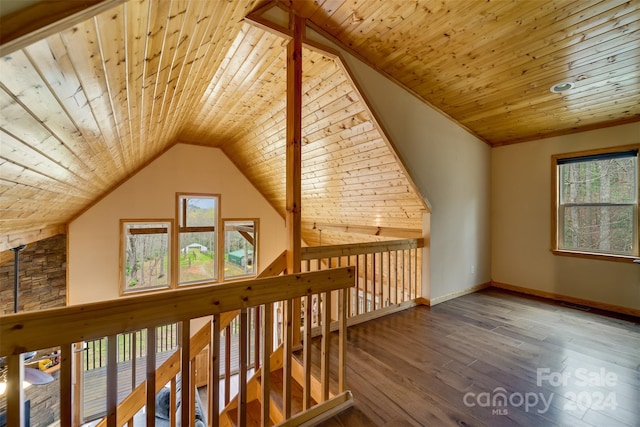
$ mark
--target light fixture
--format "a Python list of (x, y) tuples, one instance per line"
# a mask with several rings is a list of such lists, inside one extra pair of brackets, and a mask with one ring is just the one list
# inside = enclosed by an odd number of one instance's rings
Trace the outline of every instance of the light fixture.
[(575, 84), (571, 82), (564, 82), (553, 85), (550, 89), (550, 91), (554, 93), (561, 93), (567, 91), (571, 89), (575, 86)]
[[(7, 385), (6, 381), (2, 380), (1, 382), (0, 380), (0, 396), (2, 396), (4, 395), (6, 391)], [(27, 388), (32, 385), (29, 382), (25, 381), (23, 381), (23, 389), (27, 389)]]

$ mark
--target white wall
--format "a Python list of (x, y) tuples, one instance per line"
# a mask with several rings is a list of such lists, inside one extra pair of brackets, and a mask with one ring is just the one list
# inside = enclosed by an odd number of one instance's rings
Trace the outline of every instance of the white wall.
[(560, 256), (551, 254), (551, 156), (555, 154), (636, 143), (640, 142), (640, 123), (626, 125), (496, 148), (492, 152), (492, 275), (496, 282), (607, 304), (640, 309), (640, 266), (634, 264)]
[(430, 271), (429, 282), (423, 283), (423, 296), (433, 301), (491, 281), (490, 242), (490, 184), (491, 150), (489, 146), (373, 69), (352, 56), (343, 52), (346, 61), (384, 127), (423, 196), (427, 199), (431, 207), (430, 246)]
[(260, 218), (258, 269), (265, 267), (285, 249), (285, 229), (284, 220), (238, 170), (219, 149), (180, 144), (173, 147), (70, 224), (68, 236), (68, 304), (75, 304), (119, 298), (119, 219), (134, 219), (175, 218), (175, 192), (210, 193), (221, 194), (221, 214), (223, 218)]

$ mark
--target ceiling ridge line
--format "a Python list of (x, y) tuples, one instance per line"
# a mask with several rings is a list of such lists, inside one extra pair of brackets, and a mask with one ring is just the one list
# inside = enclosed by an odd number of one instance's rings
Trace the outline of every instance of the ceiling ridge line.
[[(423, 204), (425, 209), (430, 212), (431, 210), (431, 205), (425, 195), (423, 195), (416, 184), (413, 176), (400, 156), (393, 143), (389, 134), (384, 127), (364, 92), (352, 73), (350, 68), (339, 51), (315, 41), (307, 37), (307, 32), (305, 31), (302, 42), (302, 46), (320, 53), (334, 60), (343, 71), (361, 98), (363, 104), (366, 111), (370, 116), (374, 125), (380, 133), (383, 140), (395, 159), (397, 164), (413, 190)], [(274, 22), (270, 21), (262, 16), (266, 12), (276, 7), (284, 11), (284, 6), (279, 2), (275, 0), (247, 15), (245, 19), (250, 23), (266, 30), (278, 33), (287, 38), (291, 31)], [(322, 35), (321, 33), (311, 26), (312, 29)], [(304, 21), (311, 23), (308, 19)], [(364, 64), (369, 64), (365, 60)]]

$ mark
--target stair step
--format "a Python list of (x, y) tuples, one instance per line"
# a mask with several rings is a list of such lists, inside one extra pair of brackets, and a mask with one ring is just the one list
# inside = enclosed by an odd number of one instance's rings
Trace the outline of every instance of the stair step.
[[(279, 369), (271, 373), (271, 387), (270, 391), (272, 400), (281, 411), (283, 410), (282, 398), (283, 390), (283, 369)], [(291, 393), (292, 394), (291, 401), (291, 413), (295, 414), (302, 411), (303, 394), (303, 390), (302, 386), (292, 379), (291, 384), (292, 382)], [(316, 402), (312, 399), (311, 403), (312, 407)]]
[[(247, 403), (246, 408), (246, 416), (247, 420), (246, 425), (249, 426), (261, 427), (261, 404), (259, 400), (254, 400)], [(233, 410), (227, 414), (233, 426), (238, 426), (238, 417), (237, 410)]]

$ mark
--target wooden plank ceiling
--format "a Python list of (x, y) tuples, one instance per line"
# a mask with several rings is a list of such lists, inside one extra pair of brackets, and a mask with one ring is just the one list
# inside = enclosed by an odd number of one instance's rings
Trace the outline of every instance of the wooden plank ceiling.
[[(317, 0), (292, 2), (294, 8), (312, 21), (315, 27), (338, 40), (343, 45), (494, 146), (535, 139), (542, 137), (640, 120), (640, 2), (624, 0), (502, 0), (494, 1), (430, 0)], [(550, 86), (561, 82), (575, 82), (575, 88), (562, 94), (550, 93)]]
[[(8, 249), (14, 235), (42, 236), (73, 218), (174, 144), (186, 142), (221, 148), (279, 212), (284, 213), (284, 166), (285, 38), (244, 23), (242, 18), (264, 2), (257, 0), (216, 1), (184, 0), (108, 0), (116, 6), (86, 20), (46, 33), (46, 38), (21, 47), (0, 58), (0, 249)], [(442, 0), (297, 0), (289, 3), (317, 29), (342, 45), (493, 146), (586, 129), (640, 120), (640, 2), (624, 0), (518, 0), (480, 1)], [(424, 205), (347, 73), (332, 56), (304, 49), (303, 200), (304, 238), (312, 245), (320, 242), (319, 224), (419, 229)], [(347, 241), (337, 227), (325, 227), (323, 244)], [(553, 83), (574, 82), (575, 88), (561, 95), (549, 92)]]
[[(277, 210), (285, 215), (285, 61), (286, 39), (241, 21), (255, 5), (253, 1), (130, 1), (3, 57), (0, 63), (0, 136), (3, 140), (0, 155), (0, 236), (64, 224), (174, 144), (184, 142), (221, 148)], [(304, 49), (303, 214), (306, 237), (312, 245), (320, 236), (313, 223), (420, 229), (424, 205), (339, 60), (308, 49)], [(325, 244), (340, 242), (329, 237), (342, 235), (328, 230), (322, 237)], [(372, 240), (361, 234), (345, 241)]]

